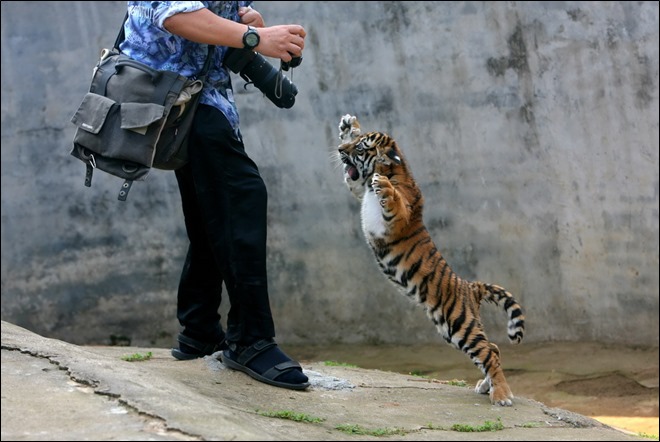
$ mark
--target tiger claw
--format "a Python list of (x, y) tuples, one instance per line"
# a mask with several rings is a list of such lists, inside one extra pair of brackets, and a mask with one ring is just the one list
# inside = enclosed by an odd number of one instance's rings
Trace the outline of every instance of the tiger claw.
[(371, 180), (372, 187), (377, 196), (381, 191), (380, 182), (380, 174), (376, 173), (374, 173)]
[(505, 399), (496, 402), (495, 405), (504, 406), (512, 406), (513, 404), (513, 402), (509, 399)]
[(357, 121), (357, 117), (349, 114), (345, 114), (345, 115), (341, 117), (339, 125), (339, 139), (345, 143), (349, 142), (357, 137), (361, 132), (359, 124)]

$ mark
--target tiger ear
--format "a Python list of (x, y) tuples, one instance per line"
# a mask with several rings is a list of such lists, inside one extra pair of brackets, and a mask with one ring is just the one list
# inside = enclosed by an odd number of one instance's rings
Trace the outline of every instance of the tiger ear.
[(401, 159), (394, 149), (389, 149), (386, 154), (395, 164), (400, 165), (401, 163)]

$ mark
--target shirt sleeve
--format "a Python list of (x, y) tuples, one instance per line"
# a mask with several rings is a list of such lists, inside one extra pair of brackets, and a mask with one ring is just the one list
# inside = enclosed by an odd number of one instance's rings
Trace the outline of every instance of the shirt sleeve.
[(162, 2), (136, 2), (149, 5), (151, 12), (150, 16), (153, 24), (158, 28), (166, 32), (169, 32), (164, 28), (163, 24), (166, 19), (176, 14), (184, 12), (193, 12), (197, 10), (204, 9), (205, 5), (201, 2), (197, 1), (166, 1)]

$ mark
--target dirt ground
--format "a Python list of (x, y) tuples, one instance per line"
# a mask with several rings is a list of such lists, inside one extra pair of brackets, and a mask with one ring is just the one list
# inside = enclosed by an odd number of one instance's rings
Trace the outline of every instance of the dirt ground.
[[(594, 418), (611, 426), (633, 432), (658, 437), (659, 392), (658, 387), (659, 369), (658, 348), (648, 349), (607, 345), (596, 343), (571, 343), (522, 344), (518, 346), (500, 345), (505, 374), (514, 394), (539, 401), (549, 406), (561, 408)], [(417, 375), (421, 377), (442, 380), (463, 380), (472, 386), (481, 378), (480, 372), (465, 355), (443, 343), (436, 345), (404, 346), (360, 346), (338, 345), (320, 347), (298, 346), (286, 346), (287, 352), (302, 361), (329, 361), (361, 367)]]

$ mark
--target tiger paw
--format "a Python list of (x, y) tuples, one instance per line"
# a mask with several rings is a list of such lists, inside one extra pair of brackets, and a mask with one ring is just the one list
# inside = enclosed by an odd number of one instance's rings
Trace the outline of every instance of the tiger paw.
[(361, 134), (361, 130), (357, 117), (347, 114), (342, 116), (338, 127), (339, 129), (339, 138), (343, 143), (347, 143), (353, 140)]
[(509, 406), (513, 406), (513, 395), (507, 383), (500, 385), (495, 385), (490, 388), (490, 400), (492, 405)]
[(488, 377), (477, 382), (475, 389), (475, 392), (479, 394), (489, 394), (491, 387), (490, 381)]
[(374, 173), (371, 184), (374, 192), (378, 197), (381, 207), (387, 208), (386, 205), (394, 199), (394, 189), (391, 183), (387, 177), (379, 174), (378, 173)]

